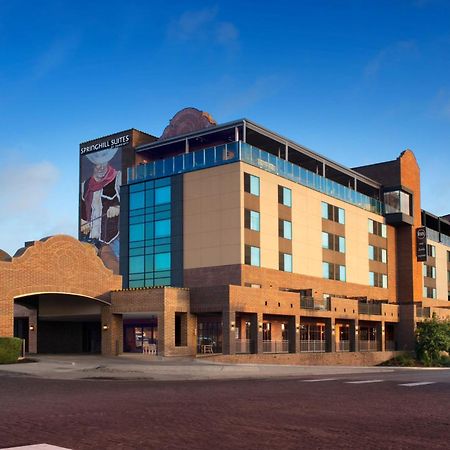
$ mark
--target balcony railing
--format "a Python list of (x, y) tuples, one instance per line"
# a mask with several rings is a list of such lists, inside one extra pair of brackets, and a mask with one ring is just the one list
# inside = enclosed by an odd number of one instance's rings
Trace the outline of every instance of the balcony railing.
[(303, 352), (325, 352), (326, 350), (326, 342), (323, 340), (302, 340), (300, 343), (300, 351)]
[(289, 341), (287, 340), (276, 341), (268, 340), (264, 340), (263, 343), (263, 353), (288, 353), (289, 351)]
[(245, 354), (247, 354), (252, 353), (253, 349), (253, 344), (252, 340), (248, 339), (236, 339), (236, 349), (236, 353)]
[(361, 303), (361, 301), (358, 305), (358, 310), (359, 314), (374, 315), (381, 315), (382, 313), (382, 308), (381, 303)]
[(422, 307), (416, 306), (416, 316), (420, 318), (430, 318), (431, 316), (431, 314), (430, 307)]
[(349, 352), (350, 350), (350, 341), (348, 340), (342, 340), (336, 343), (336, 351), (339, 352)]
[(396, 345), (395, 341), (391, 340), (387, 340), (385, 343), (385, 350), (388, 351), (395, 351), (396, 349)]
[(426, 228), (427, 238), (435, 242), (442, 243), (445, 245), (450, 247), (450, 236), (445, 235), (447, 234), (439, 233), (438, 231), (430, 229), (431, 228)]
[(367, 210), (381, 215), (384, 211), (384, 203), (376, 199), (363, 194), (276, 156), (241, 141), (231, 143), (182, 154), (129, 168), (127, 172), (128, 184), (146, 180), (165, 177), (221, 165), (238, 161), (242, 161), (269, 172), (328, 195)]
[(372, 340), (360, 340), (359, 343), (359, 351), (364, 352), (378, 351), (379, 349), (379, 345), (378, 341)]
[(300, 298), (300, 305), (302, 309), (315, 310), (326, 311), (330, 311), (330, 299), (326, 298), (327, 299), (316, 299), (312, 297), (307, 297), (305, 296)]

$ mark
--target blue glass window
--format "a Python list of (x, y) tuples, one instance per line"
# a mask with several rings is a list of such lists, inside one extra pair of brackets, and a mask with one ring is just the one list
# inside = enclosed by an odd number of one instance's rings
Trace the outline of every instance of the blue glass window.
[(130, 193), (130, 202), (129, 206), (130, 210), (132, 210), (139, 209), (144, 207), (144, 201), (145, 193), (146, 192), (142, 191), (140, 192)]
[(170, 203), (171, 199), (171, 190), (170, 186), (163, 186), (165, 187), (160, 187), (155, 189), (155, 205), (160, 205), (166, 203)]
[(338, 208), (338, 223), (343, 224), (345, 224), (345, 212), (342, 208)]
[(260, 182), (259, 177), (246, 173), (244, 173), (244, 188), (245, 192), (247, 192), (256, 196), (260, 196)]
[(259, 231), (260, 229), (260, 216), (259, 212), (254, 211), (250, 211), (250, 229), (252, 230)]
[(158, 271), (166, 270), (170, 270), (171, 266), (171, 257), (170, 252), (166, 252), (168, 253), (160, 253), (155, 255), (155, 270)]
[(292, 238), (292, 223), (289, 221), (284, 220), (283, 223), (283, 238), (291, 240)]
[(130, 242), (135, 241), (139, 241), (144, 240), (144, 224), (140, 224), (130, 225), (129, 230), (129, 240)]
[(282, 270), (286, 272), (292, 272), (292, 256), (291, 254), (281, 253), (280, 264), (280, 270)]
[(339, 280), (342, 281), (346, 281), (346, 267), (340, 265), (339, 268)]
[(157, 221), (155, 223), (155, 238), (159, 238), (166, 237), (170, 236), (171, 232), (171, 220), (169, 219), (165, 219), (167, 220), (163, 220)]
[(327, 262), (323, 262), (323, 278), (328, 279), (330, 279), (330, 264)]
[(256, 247), (251, 247), (251, 265), (256, 266), (260, 266), (260, 248)]
[(281, 186), (279, 186), (279, 203), (280, 203), (286, 206), (291, 207), (292, 205), (292, 193), (291, 189)]
[(144, 271), (144, 256), (134, 256), (129, 258), (129, 272), (132, 273), (143, 273)]

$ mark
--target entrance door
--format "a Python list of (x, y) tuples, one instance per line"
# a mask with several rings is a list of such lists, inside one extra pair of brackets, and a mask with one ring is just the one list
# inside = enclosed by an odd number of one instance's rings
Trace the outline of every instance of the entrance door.
[(158, 338), (157, 317), (150, 319), (137, 321), (128, 319), (124, 320), (124, 342), (123, 344), (124, 352), (139, 353), (143, 353), (143, 347), (148, 344), (154, 344), (157, 346), (158, 342)]

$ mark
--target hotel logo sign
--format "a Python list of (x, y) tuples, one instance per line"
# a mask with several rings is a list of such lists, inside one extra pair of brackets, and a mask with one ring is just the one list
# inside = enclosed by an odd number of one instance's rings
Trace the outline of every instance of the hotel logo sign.
[(128, 134), (122, 136), (98, 142), (94, 144), (83, 147), (80, 148), (80, 154), (82, 155), (96, 151), (112, 148), (122, 147), (130, 143), (131, 139), (130, 135)]
[(420, 227), (416, 229), (416, 253), (417, 261), (419, 262), (423, 262), (427, 260), (427, 239), (426, 228), (424, 227)]

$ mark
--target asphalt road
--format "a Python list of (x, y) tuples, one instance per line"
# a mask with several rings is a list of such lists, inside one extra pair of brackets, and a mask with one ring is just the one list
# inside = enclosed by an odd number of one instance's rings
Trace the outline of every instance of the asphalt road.
[(0, 375), (0, 448), (31, 444), (45, 443), (73, 449), (246, 449), (374, 448), (446, 449), (450, 448), (450, 371), (395, 370), (389, 373), (351, 374), (282, 379), (207, 381), (51, 380), (5, 374)]

